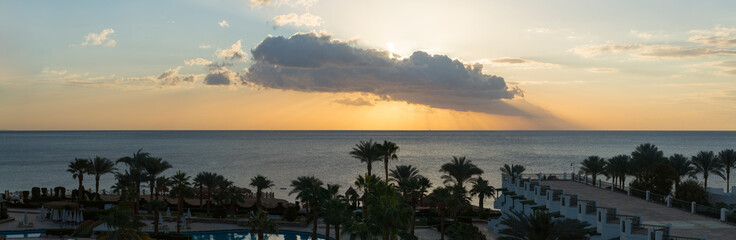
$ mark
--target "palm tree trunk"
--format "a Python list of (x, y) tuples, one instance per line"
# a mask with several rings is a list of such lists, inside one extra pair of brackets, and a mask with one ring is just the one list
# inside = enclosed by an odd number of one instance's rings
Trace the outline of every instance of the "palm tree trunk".
[(150, 190), (149, 195), (150, 193), (149, 201), (154, 199), (154, 188), (155, 180), (151, 180), (149, 184), (149, 188)]
[(371, 175), (372, 165), (371, 167), (371, 163), (369, 160), (367, 163), (367, 174), (370, 175)]
[(95, 192), (98, 196), (99, 198), (99, 187), (100, 175), (96, 175), (95, 178), (96, 186), (95, 184), (96, 188), (95, 186)]
[(445, 232), (445, 211), (443, 210), (441, 210), (441, 240), (444, 240)]
[(335, 240), (340, 240), (340, 235), (341, 235), (339, 230), (340, 228), (340, 224), (335, 224)]
[(83, 199), (83, 178), (81, 174), (78, 177), (79, 182), (79, 186), (77, 196), (78, 202), (81, 202)]
[(479, 207), (481, 212), (484, 212), (484, 198), (483, 194), (480, 194), (479, 197)]
[(263, 240), (264, 238), (264, 233), (263, 231), (259, 231), (258, 234), (258, 238), (259, 240)]
[(262, 191), (261, 189), (257, 189), (256, 200), (256, 205), (257, 209), (261, 209), (261, 202), (260, 204), (261, 200)]
[(313, 209), (313, 218), (314, 218), (313, 222), (313, 226), (311, 239), (313, 240), (317, 240), (317, 234), (318, 216), (318, 211), (315, 210), (317, 209)]
[(212, 189), (209, 187), (208, 187), (207, 204), (207, 214), (210, 214), (211, 196), (212, 194)]
[(730, 191), (730, 167), (726, 167), (726, 184), (727, 182), (726, 192), (729, 193)]
[(412, 211), (411, 220), (410, 229), (410, 233), (413, 237), (415, 232), (416, 216), (416, 206), (413, 206), (411, 207)]
[(202, 202), (203, 198), (202, 194), (203, 188), (201, 184), (199, 187), (199, 207), (201, 210), (202, 206)]
[(153, 229), (154, 227), (154, 233), (158, 233), (159, 217), (160, 212), (158, 208), (158, 206), (156, 206), (154, 210), (154, 224)]
[(707, 193), (708, 180), (708, 176), (706, 171), (704, 174), (704, 187)]
[(330, 239), (330, 224), (326, 222), (325, 223), (325, 239)]
[(384, 160), (385, 177), (385, 179), (387, 182), (389, 178), (388, 171), (388, 165), (389, 161), (388, 157), (385, 157)]

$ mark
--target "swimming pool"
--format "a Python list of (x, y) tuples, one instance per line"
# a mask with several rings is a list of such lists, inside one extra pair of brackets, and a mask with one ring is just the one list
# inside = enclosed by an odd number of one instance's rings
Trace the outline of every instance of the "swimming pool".
[[(257, 239), (257, 235), (251, 235), (249, 230), (225, 230), (221, 231), (193, 232), (182, 232), (182, 234), (192, 235), (192, 240), (246, 240)], [(268, 240), (307, 240), (311, 238), (311, 233), (304, 232), (288, 231), (278, 231), (278, 234), (268, 234)], [(324, 240), (326, 236), (318, 234), (318, 239)]]
[(45, 233), (45, 230), (27, 230), (23, 231), (6, 231), (0, 232), (0, 234), (5, 235), (8, 239), (13, 238), (24, 238), (35, 237), (39, 237), (42, 235), (41, 234)]

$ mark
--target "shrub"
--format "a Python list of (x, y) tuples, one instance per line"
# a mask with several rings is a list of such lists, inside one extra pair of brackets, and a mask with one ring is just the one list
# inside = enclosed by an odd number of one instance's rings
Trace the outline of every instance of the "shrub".
[(675, 198), (688, 202), (694, 201), (699, 204), (707, 205), (709, 196), (704, 187), (701, 183), (696, 180), (692, 179), (688, 179), (680, 183), (680, 184), (677, 188), (675, 195)]
[(445, 235), (451, 240), (486, 240), (485, 235), (475, 226), (471, 224), (463, 223), (455, 223), (448, 226), (447, 225)]
[(30, 192), (28, 191), (22, 191), (22, 198), (24, 199), (28, 199), (28, 198), (30, 194)]
[(40, 198), (41, 194), (41, 191), (39, 187), (33, 187), (31, 190), (31, 195), (32, 199), (36, 200)]
[(227, 210), (224, 206), (220, 205), (217, 205), (212, 211), (212, 217), (217, 219), (221, 218), (225, 218), (227, 215)]
[(108, 210), (84, 210), (83, 213), (84, 220), (92, 220), (94, 221), (101, 220), (101, 217), (109, 214), (111, 212)]
[(49, 236), (59, 236), (61, 237), (65, 235), (71, 235), (74, 233), (75, 229), (69, 228), (64, 228), (60, 229), (47, 229), (46, 231), (46, 235)]
[(44, 197), (48, 196), (48, 189), (46, 188), (41, 188), (41, 190), (42, 196), (46, 196)]
[(8, 216), (8, 211), (6, 205), (4, 203), (0, 203), (0, 220), (2, 219), (6, 219), (10, 216)]
[(166, 240), (188, 240), (192, 238), (191, 235), (181, 234), (171, 233), (165, 234), (167, 233), (148, 233), (149, 237), (153, 239)]
[(298, 215), (298, 209), (295, 207), (289, 207), (285, 209), (282, 216), (286, 221), (290, 221), (291, 222), (295, 221)]
[(678, 176), (675, 170), (666, 162), (658, 162), (644, 168), (638, 173), (639, 177), (630, 184), (632, 188), (640, 189), (644, 191), (648, 190), (654, 193), (664, 195), (670, 194), (675, 180)]

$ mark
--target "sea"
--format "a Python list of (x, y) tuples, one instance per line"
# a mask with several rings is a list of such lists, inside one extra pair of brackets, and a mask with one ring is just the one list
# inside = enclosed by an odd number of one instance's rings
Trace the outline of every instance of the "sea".
[[(414, 166), (436, 186), (442, 186), (440, 166), (450, 161), (453, 156), (465, 157), (484, 170), (483, 177), (497, 187), (501, 184), (499, 168), (504, 164), (520, 164), (526, 166), (526, 173), (560, 173), (577, 171), (582, 160), (591, 155), (597, 155), (606, 158), (621, 154), (630, 154), (638, 144), (653, 143), (668, 156), (677, 153), (691, 156), (700, 151), (717, 151), (736, 148), (736, 132), (732, 131), (0, 131), (0, 191), (29, 190), (33, 187), (77, 187), (77, 181), (66, 171), (68, 164), (76, 158), (106, 157), (112, 160), (131, 155), (140, 149), (173, 164), (173, 168), (163, 173), (169, 177), (179, 170), (192, 176), (204, 170), (220, 174), (242, 187), (249, 187), (250, 179), (259, 174), (273, 180), (275, 185), (269, 190), (278, 198), (294, 200), (289, 194), (291, 181), (300, 176), (314, 176), (326, 183), (341, 185), (343, 191), (353, 184), (357, 176), (366, 172), (366, 165), (348, 155), (352, 148), (361, 141), (393, 141), (399, 146), (398, 160), (390, 162), (390, 169), (401, 163)], [(101, 180), (100, 189), (110, 189), (114, 181), (114, 175), (104, 175)], [(725, 187), (725, 181), (716, 176), (709, 178), (709, 187)], [(382, 161), (373, 164), (373, 174), (384, 176)], [(85, 188), (94, 189), (94, 178), (88, 175), (84, 179)]]

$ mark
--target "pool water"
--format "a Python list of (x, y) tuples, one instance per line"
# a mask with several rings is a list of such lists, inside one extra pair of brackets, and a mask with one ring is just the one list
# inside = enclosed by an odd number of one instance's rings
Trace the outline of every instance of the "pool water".
[(44, 230), (31, 230), (29, 231), (18, 231), (0, 232), (0, 234), (5, 235), (8, 239), (15, 238), (36, 238), (40, 237), (42, 233), (46, 233), (45, 232)]
[[(186, 232), (182, 234), (192, 235), (192, 240), (257, 240), (257, 234), (250, 234), (250, 231), (246, 230), (229, 230), (225, 231), (197, 232)], [(307, 240), (311, 238), (311, 233), (290, 231), (278, 231), (278, 234), (266, 234), (264, 239), (273, 240)], [(318, 234), (318, 239), (323, 240), (325, 239), (325, 236)]]

